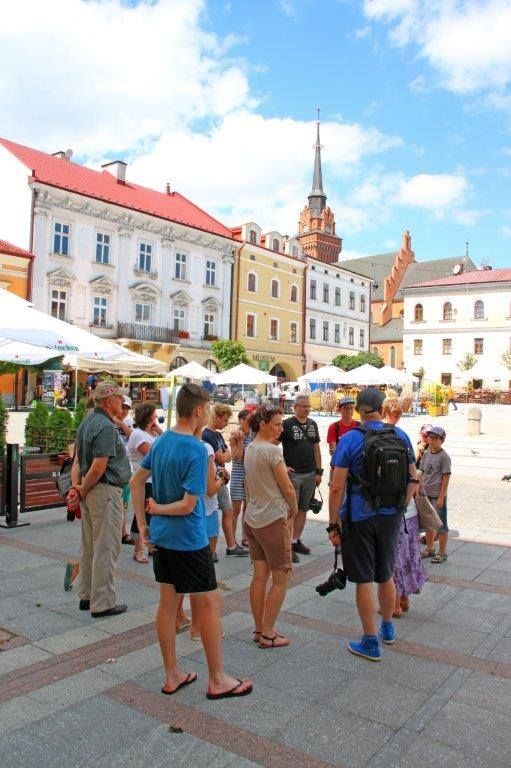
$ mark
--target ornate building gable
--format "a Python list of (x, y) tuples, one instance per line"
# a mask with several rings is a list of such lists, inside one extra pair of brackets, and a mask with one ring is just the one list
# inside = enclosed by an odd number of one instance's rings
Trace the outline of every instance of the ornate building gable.
[(221, 304), (215, 297), (211, 296), (202, 300), (203, 311), (210, 313), (218, 313), (221, 309)]
[(170, 295), (170, 297), (174, 305), (178, 307), (186, 307), (192, 303), (192, 298), (185, 290), (180, 290)]
[(110, 295), (117, 287), (115, 283), (108, 278), (104, 276), (99, 276), (101, 277), (94, 278), (89, 281), (89, 284), (93, 293)]
[(70, 287), (72, 283), (76, 281), (77, 277), (73, 273), (68, 270), (63, 268), (59, 268), (52, 271), (47, 274), (48, 281), (51, 286), (58, 287)]
[(147, 283), (141, 282), (130, 286), (130, 292), (133, 298), (143, 302), (152, 302), (154, 303), (160, 299), (161, 292), (157, 286)]

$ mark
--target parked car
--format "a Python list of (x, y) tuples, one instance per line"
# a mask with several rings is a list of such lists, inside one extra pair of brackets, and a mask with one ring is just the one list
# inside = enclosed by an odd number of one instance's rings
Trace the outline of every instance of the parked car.
[(240, 385), (233, 384), (228, 386), (217, 386), (212, 393), (212, 397), (213, 401), (234, 405), (236, 401), (243, 399), (258, 399), (258, 394), (254, 388)]

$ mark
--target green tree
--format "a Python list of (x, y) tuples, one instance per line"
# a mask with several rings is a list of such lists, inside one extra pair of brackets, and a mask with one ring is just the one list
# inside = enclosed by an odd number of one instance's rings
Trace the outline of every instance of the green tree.
[(39, 447), (44, 450), (46, 449), (46, 443), (48, 435), (49, 409), (42, 401), (37, 401), (28, 416), (25, 426), (25, 446)]
[(469, 370), (476, 365), (477, 359), (473, 354), (467, 352), (463, 358), (456, 364), (458, 368), (463, 371)]
[(74, 411), (74, 421), (73, 425), (76, 430), (83, 420), (86, 408), (87, 398), (83, 397), (79, 399)]
[(51, 412), (48, 422), (48, 438), (46, 446), (46, 450), (53, 452), (60, 452), (67, 449), (67, 446), (74, 440), (75, 432), (73, 426), (73, 417), (70, 411), (64, 408), (56, 408)]
[(377, 368), (383, 367), (384, 361), (379, 355), (372, 352), (360, 352), (355, 355), (338, 355), (333, 359), (332, 364), (346, 371), (348, 371), (358, 367), (364, 364), (369, 364)]
[(244, 345), (241, 342), (232, 340), (218, 340), (211, 343), (211, 347), (213, 354), (219, 363), (221, 370), (227, 370), (241, 363), (250, 364)]
[(5, 449), (6, 441), (6, 437), (9, 414), (2, 397), (0, 395), (0, 455), (3, 455)]

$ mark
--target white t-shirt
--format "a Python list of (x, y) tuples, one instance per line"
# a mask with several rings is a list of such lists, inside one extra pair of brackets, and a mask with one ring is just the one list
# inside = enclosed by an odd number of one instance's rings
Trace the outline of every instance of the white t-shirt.
[(412, 498), (408, 504), (404, 515), (405, 519), (409, 519), (414, 517), (418, 514), (415, 502), (413, 498)]
[(271, 394), (272, 398), (276, 399), (281, 397), (282, 393), (282, 392), (279, 386), (276, 386), (272, 389)]
[[(209, 497), (206, 492), (203, 497), (204, 504), (206, 513), (206, 516), (209, 516), (218, 510), (218, 500), (217, 493)], [(214, 456), (214, 451), (212, 446), (208, 442), (203, 441), (207, 451), (208, 463), (208, 475), (209, 473), (209, 460), (211, 456)]]
[[(143, 458), (143, 454), (139, 452), (138, 448), (141, 444), (146, 443), (152, 445), (156, 438), (156, 436), (146, 431), (139, 428), (135, 428), (129, 437), (126, 448), (127, 454), (131, 464), (132, 472), (134, 472), (138, 469)], [(151, 482), (151, 477), (149, 477), (146, 482)]]

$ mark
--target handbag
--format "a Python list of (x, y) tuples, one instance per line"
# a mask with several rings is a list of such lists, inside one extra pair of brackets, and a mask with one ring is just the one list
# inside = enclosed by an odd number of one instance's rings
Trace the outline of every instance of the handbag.
[(59, 495), (65, 499), (67, 496), (72, 486), (71, 473), (74, 458), (70, 457), (64, 461), (59, 475), (57, 478), (56, 483)]
[(435, 531), (442, 528), (443, 524), (435, 508), (426, 495), (421, 494), (417, 494), (415, 498), (415, 503), (417, 508), (419, 521), (419, 529), (426, 531)]

